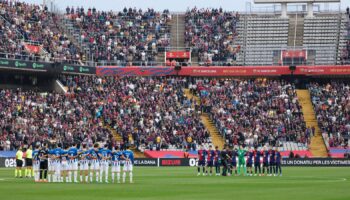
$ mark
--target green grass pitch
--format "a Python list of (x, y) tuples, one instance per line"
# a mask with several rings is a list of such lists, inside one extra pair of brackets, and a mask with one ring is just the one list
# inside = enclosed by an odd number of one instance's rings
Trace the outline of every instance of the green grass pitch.
[(263, 200), (341, 200), (350, 200), (350, 168), (283, 168), (283, 177), (208, 177), (197, 177), (196, 168), (184, 167), (134, 167), (134, 184), (101, 184), (95, 183), (91, 184), (57, 183), (35, 183), (31, 180), (27, 179), (16, 179), (13, 177), (14, 173), (14, 169), (0, 169), (0, 198), (3, 200), (54, 200), (58, 199), (67, 200), (80, 200), (101, 199), (105, 200), (126, 199), (168, 200), (172, 199), (177, 200), (202, 200), (207, 199), (214, 200), (218, 199)]

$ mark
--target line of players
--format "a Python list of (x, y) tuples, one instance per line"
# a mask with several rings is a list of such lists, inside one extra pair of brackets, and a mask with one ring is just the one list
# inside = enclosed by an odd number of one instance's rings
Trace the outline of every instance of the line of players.
[[(52, 149), (48, 149), (47, 146), (42, 148), (38, 145), (33, 152), (33, 158), (34, 180), (37, 182), (71, 182), (78, 183), (78, 170), (80, 177), (80, 182), (87, 183), (92, 183), (95, 176), (95, 181), (102, 183), (104, 174), (104, 182), (108, 184), (109, 171), (109, 167), (111, 164), (112, 182), (115, 183), (115, 175), (117, 175), (117, 183), (120, 183), (121, 164), (123, 167), (123, 175), (122, 180), (125, 184), (126, 174), (129, 173), (130, 183), (133, 183), (133, 173), (134, 153), (128, 148), (121, 152), (117, 147), (111, 151), (106, 144), (103, 148), (99, 148), (99, 144), (95, 144), (93, 148), (87, 148), (86, 144), (82, 144), (82, 148), (78, 149), (76, 144), (62, 148), (62, 144), (58, 144), (56, 148)], [(47, 167), (42, 167), (42, 162), (47, 163)]]
[[(227, 144), (221, 152), (216, 145), (215, 149), (210, 145), (207, 151), (202, 145), (198, 151), (198, 176), (202, 175), (200, 172), (202, 167), (202, 172), (203, 176), (210, 175), (210, 177), (213, 173), (213, 168), (215, 168), (215, 176), (231, 176), (233, 173), (237, 176), (241, 175), (241, 168), (243, 168), (245, 176), (266, 176), (282, 176), (281, 161), (281, 154), (277, 148), (270, 148), (264, 147), (261, 151), (256, 148), (243, 148), (243, 146), (236, 147), (232, 150)], [(222, 173), (220, 173), (221, 165), (222, 167)]]

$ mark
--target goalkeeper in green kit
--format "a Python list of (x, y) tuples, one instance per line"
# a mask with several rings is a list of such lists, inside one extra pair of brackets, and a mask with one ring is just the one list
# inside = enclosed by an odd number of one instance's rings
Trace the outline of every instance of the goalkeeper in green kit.
[(240, 172), (242, 166), (244, 169), (244, 174), (245, 176), (247, 171), (246, 169), (245, 158), (244, 158), (246, 154), (247, 151), (244, 149), (243, 149), (242, 145), (239, 146), (238, 155), (238, 167), (237, 165), (238, 171), (238, 175), (242, 174)]

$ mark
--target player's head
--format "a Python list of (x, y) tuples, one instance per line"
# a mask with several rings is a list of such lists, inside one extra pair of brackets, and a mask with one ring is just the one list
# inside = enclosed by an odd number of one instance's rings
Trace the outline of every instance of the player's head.
[(214, 148), (217, 150), (220, 148), (217, 146)]
[(35, 146), (35, 149), (39, 149), (40, 147), (39, 143), (38, 145), (37, 143)]
[(130, 150), (130, 145), (126, 145), (126, 149), (129, 150)]
[(120, 147), (119, 149), (119, 146), (115, 146), (115, 151), (119, 151)]
[(57, 148), (62, 148), (62, 144), (60, 143), (58, 143), (57, 146)]
[(274, 147), (274, 149), (277, 153), (279, 151), (277, 147)]
[(77, 144), (76, 143), (72, 143), (72, 147), (77, 147)]
[(212, 150), (212, 145), (209, 145), (209, 150)]
[(106, 145), (105, 143), (104, 148), (107, 149), (109, 145), (107, 143)]
[(82, 146), (83, 149), (86, 149), (87, 145), (86, 143), (83, 143)]
[(95, 149), (99, 148), (99, 144), (97, 143), (95, 143), (94, 146), (94, 148), (97, 148)]
[(230, 150), (230, 149), (229, 145), (225, 145), (226, 150)]

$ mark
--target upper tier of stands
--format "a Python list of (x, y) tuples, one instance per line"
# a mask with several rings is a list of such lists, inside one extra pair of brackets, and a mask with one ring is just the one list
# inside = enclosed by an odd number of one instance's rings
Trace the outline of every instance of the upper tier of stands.
[(81, 47), (85, 52), (88, 59), (102, 64), (125, 65), (155, 65), (157, 53), (163, 50), (170, 45), (170, 30), (169, 25), (171, 18), (169, 11), (157, 12), (151, 9), (145, 11), (127, 8), (119, 12), (111, 12), (97, 11), (95, 8), (84, 11), (84, 8), (74, 10), (67, 7), (65, 17), (65, 25), (70, 27), (70, 31), (77, 40)]
[[(54, 61), (56, 60), (68, 62), (78, 62), (81, 58), (81, 53), (78, 48), (74, 45), (62, 31), (58, 25), (59, 16), (48, 11), (46, 7), (24, 3), (12, 1), (0, 1), (0, 57), (4, 58), (28, 60)], [(40, 51), (33, 52), (25, 48), (27, 44), (34, 45), (40, 47)]]
[(222, 8), (218, 9), (200, 9), (194, 8), (187, 11), (185, 18), (185, 38), (186, 46), (192, 48), (193, 52), (198, 53), (199, 62), (206, 65), (232, 65), (236, 59), (235, 53), (240, 49), (234, 43), (237, 36), (236, 26), (240, 18), (238, 12), (225, 12)]

